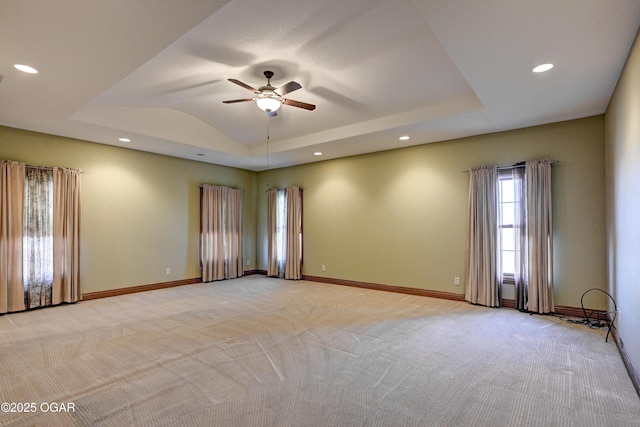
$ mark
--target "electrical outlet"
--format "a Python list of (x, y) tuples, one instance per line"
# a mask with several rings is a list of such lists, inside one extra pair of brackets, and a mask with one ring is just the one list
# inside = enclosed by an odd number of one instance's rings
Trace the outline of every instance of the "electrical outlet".
[(324, 264), (321, 266), (321, 269), (324, 273), (326, 270), (326, 266)]
[(246, 265), (249, 266), (250, 265), (250, 261), (248, 258), (246, 261)]
[(166, 268), (165, 274), (167, 275), (171, 275), (171, 270), (170, 268)]
[(454, 285), (459, 286), (460, 284), (460, 277), (456, 277), (458, 276), (454, 277)]

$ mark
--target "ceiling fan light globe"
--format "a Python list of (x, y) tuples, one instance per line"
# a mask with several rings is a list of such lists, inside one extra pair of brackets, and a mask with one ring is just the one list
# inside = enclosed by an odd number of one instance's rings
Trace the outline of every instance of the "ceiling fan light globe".
[(282, 104), (280, 100), (273, 96), (266, 95), (267, 96), (263, 96), (256, 98), (256, 103), (258, 107), (262, 110), (266, 112), (274, 112), (278, 110)]

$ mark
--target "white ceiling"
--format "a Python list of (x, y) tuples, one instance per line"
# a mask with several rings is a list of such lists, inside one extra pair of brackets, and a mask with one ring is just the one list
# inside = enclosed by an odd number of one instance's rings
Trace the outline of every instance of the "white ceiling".
[[(348, 0), (269, 0), (2, 0), (0, 10), (0, 124), (8, 126), (252, 170), (291, 165), (584, 117), (604, 113), (640, 24), (640, 0)], [(223, 105), (222, 100), (252, 97), (252, 93), (226, 80), (232, 77), (257, 88), (265, 83), (264, 70), (276, 72), (271, 84), (277, 87), (294, 80), (303, 86), (286, 97), (317, 105), (313, 112), (286, 105), (271, 119), (252, 102)], [(544, 75), (531, 73), (533, 66), (550, 61), (556, 66)], [(15, 63), (29, 64), (41, 71), (33, 76), (13, 69)], [(409, 141), (398, 141), (399, 135), (411, 135)], [(131, 143), (118, 142), (119, 137), (131, 138)]]

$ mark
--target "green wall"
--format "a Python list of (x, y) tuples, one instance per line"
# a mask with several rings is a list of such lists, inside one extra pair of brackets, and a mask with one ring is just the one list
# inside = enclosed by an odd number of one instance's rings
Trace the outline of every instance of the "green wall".
[[(554, 200), (555, 299), (557, 305), (578, 307), (582, 293), (592, 287), (606, 288), (604, 181), (604, 118), (597, 117), (314, 163), (259, 173), (25, 131), (0, 127), (0, 158), (21, 161), (31, 164), (64, 166), (83, 169), (82, 236), (82, 276), (84, 293), (199, 277), (198, 240), (199, 218), (199, 185), (206, 182), (244, 188), (244, 258), (250, 262), (244, 268), (266, 270), (266, 190), (269, 186), (301, 185), (304, 189), (304, 257), (303, 274), (464, 294), (466, 251), (468, 176), (463, 170), (487, 164), (509, 165), (519, 161), (547, 157), (561, 162), (553, 170)], [(606, 308), (605, 298), (596, 297), (589, 307)], [(461, 277), (461, 286), (453, 285), (455, 276)], [(504, 295), (512, 298), (512, 288), (506, 288)], [(171, 268), (171, 276), (165, 275), (165, 268)]]
[(608, 249), (608, 284), (609, 290), (616, 300), (619, 312), (616, 322), (616, 328), (624, 348), (637, 372), (640, 367), (640, 314), (638, 307), (640, 300), (640, 35), (638, 35), (613, 95), (606, 113), (607, 219)]
[[(508, 165), (521, 161), (546, 157), (561, 162), (553, 168), (554, 246), (555, 305), (579, 307), (581, 294), (593, 287), (606, 288), (604, 180), (604, 116), (590, 118), (424, 145), (261, 172), (258, 181), (258, 269), (266, 269), (266, 195), (264, 190), (270, 186), (301, 185), (304, 189), (304, 255), (303, 274), (307, 275), (434, 290), (460, 294), (464, 293), (466, 261), (468, 176), (464, 171), (472, 167), (491, 164)], [(606, 308), (606, 300), (599, 295), (585, 300), (591, 308)], [(507, 287), (503, 296), (513, 298), (513, 288)], [(461, 277), (461, 286), (454, 285), (455, 276)]]
[[(0, 159), (21, 161), (33, 165), (60, 166), (80, 169), (86, 172), (82, 177), (81, 250), (81, 270), (82, 288), (85, 293), (201, 277), (199, 258), (199, 188), (202, 183), (220, 184), (243, 189), (244, 259), (250, 262), (244, 269), (255, 269), (256, 203), (256, 176), (255, 172), (175, 158), (4, 127), (0, 127)], [(166, 276), (166, 268), (171, 268), (171, 274)]]

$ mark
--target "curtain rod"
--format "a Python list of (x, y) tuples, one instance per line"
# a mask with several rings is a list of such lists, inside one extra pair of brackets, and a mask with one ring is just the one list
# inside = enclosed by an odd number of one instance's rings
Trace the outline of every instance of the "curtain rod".
[(206, 186), (217, 187), (221, 187), (238, 190), (244, 191), (245, 190), (239, 187), (232, 187), (223, 185), (215, 184), (206, 184), (206, 183), (200, 185), (200, 188), (204, 188)]
[[(23, 162), (17, 161), (12, 160), (0, 159), (0, 161), (6, 161), (10, 162), (21, 163), (25, 165), (25, 168), (39, 169), (44, 170), (53, 170), (55, 166), (46, 166), (30, 165)], [(64, 167), (57, 167), (60, 169), (64, 169), (77, 171), (81, 173), (81, 174), (85, 174), (89, 173), (79, 169)]]
[[(41, 166), (31, 165), (25, 164), (25, 168), (37, 169), (44, 170), (52, 170), (55, 168), (52, 166)], [(77, 171), (82, 174), (86, 174), (89, 173), (79, 169), (78, 169), (63, 167), (56, 167), (59, 169), (64, 169)]]
[(278, 186), (267, 188), (267, 190), (264, 190), (267, 192), (272, 189), (281, 190), (286, 190), (286, 189), (291, 187), (295, 187), (299, 188), (302, 193), (304, 190), (305, 189), (301, 186), (297, 185), (291, 185), (293, 186), (285, 187), (276, 187)]
[[(524, 162), (519, 162), (512, 165), (506, 166), (497, 166), (496, 169), (499, 170), (507, 170), (514, 169), (520, 167), (524, 167), (527, 163), (523, 161)], [(560, 163), (560, 161), (556, 160), (551, 160), (550, 162), (552, 165)], [(462, 173), (468, 173), (471, 168), (470, 169), (462, 171)]]

